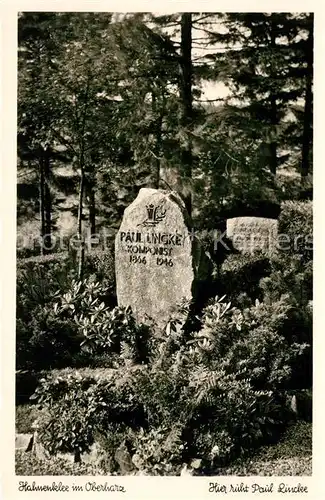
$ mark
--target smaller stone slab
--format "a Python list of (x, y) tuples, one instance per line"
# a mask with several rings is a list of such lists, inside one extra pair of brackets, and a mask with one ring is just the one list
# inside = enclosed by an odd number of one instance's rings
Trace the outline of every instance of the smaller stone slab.
[(32, 446), (32, 442), (33, 436), (32, 434), (25, 434), (19, 433), (21, 434), (16, 434), (15, 439), (15, 449), (18, 450), (27, 451), (31, 450)]
[(236, 217), (227, 220), (227, 236), (232, 242), (234, 248), (239, 251), (245, 254), (251, 254), (257, 251), (260, 251), (269, 255), (275, 252), (277, 247), (278, 225), (278, 221), (274, 219), (259, 217)]

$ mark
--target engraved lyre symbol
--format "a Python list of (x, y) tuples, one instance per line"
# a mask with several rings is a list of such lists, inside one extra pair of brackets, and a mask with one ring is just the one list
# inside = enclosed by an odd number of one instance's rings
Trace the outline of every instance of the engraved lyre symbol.
[(161, 205), (157, 206), (151, 203), (152, 204), (150, 204), (146, 206), (147, 214), (147, 218), (142, 224), (142, 225), (147, 227), (151, 227), (156, 225), (164, 219), (166, 215), (166, 208), (164, 211)]

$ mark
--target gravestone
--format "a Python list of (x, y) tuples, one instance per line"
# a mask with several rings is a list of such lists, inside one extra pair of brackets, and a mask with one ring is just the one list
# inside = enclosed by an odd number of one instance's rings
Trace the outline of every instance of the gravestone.
[(236, 217), (227, 220), (227, 236), (232, 242), (234, 248), (246, 254), (252, 253), (258, 250), (270, 255), (276, 251), (278, 231), (278, 221), (274, 219), (259, 217)]
[(209, 272), (209, 264), (203, 251), (191, 230), (191, 222), (182, 200), (176, 193), (152, 189), (144, 188), (139, 191), (138, 196), (125, 210), (122, 222), (115, 240), (115, 260), (116, 282), (118, 305), (125, 307), (130, 306), (138, 322), (146, 322), (148, 317), (154, 320), (158, 327), (164, 327), (168, 321), (176, 305), (180, 303), (183, 299), (190, 300), (196, 297), (200, 282), (206, 278)]

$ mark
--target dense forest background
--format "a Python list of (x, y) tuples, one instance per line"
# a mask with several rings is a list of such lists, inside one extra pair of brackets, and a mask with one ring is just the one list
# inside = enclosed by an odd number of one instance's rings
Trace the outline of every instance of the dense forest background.
[[(55, 12), (24, 12), (18, 18), (18, 202), (17, 215), (19, 256), (51, 252), (57, 244), (57, 236), (81, 238), (87, 231), (94, 235), (103, 229), (113, 236), (120, 223), (124, 208), (133, 200), (141, 186), (176, 190), (183, 196), (197, 229), (218, 227), (227, 217), (246, 215), (277, 217), (281, 202), (287, 199), (307, 199), (312, 197), (313, 81), (313, 13), (176, 13), (171, 15)], [(228, 87), (224, 97), (210, 97), (205, 88), (212, 88), (216, 84)]]

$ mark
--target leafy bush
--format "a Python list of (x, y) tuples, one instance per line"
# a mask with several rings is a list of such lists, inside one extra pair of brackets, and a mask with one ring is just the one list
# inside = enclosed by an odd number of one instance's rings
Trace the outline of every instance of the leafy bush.
[(82, 339), (74, 322), (65, 320), (56, 316), (52, 303), (45, 306), (40, 306), (34, 310), (34, 316), (27, 325), (22, 322), (17, 322), (17, 329), (16, 368), (21, 369), (39, 370), (68, 366), (72, 363), (74, 358), (80, 351), (80, 344)]
[[(55, 254), (19, 260), (17, 262), (17, 317), (23, 319), (29, 319), (33, 314), (33, 309), (39, 305), (43, 305), (51, 302), (55, 294), (58, 290), (63, 294), (69, 290), (69, 289), (77, 279), (77, 266), (76, 257), (72, 251), (68, 254)], [(101, 285), (105, 291), (106, 301), (109, 301), (112, 306), (116, 305), (115, 289), (114, 285), (115, 279), (112, 265), (114, 270), (114, 261), (112, 262), (111, 254), (93, 252), (86, 257), (85, 270), (84, 275), (86, 279), (92, 282), (100, 281)]]
[(110, 334), (109, 329), (105, 330), (108, 325), (106, 315), (111, 320), (111, 332), (115, 318), (111, 318), (105, 301), (110, 302), (110, 292), (102, 285), (90, 278), (80, 282), (72, 279), (69, 287), (64, 294), (59, 290), (52, 292), (46, 303), (34, 306), (32, 317), (28, 321), (24, 318), (17, 318), (16, 353), (16, 360), (17, 368), (38, 370), (50, 368), (81, 364), (89, 361), (90, 355), (81, 349), (81, 343), (89, 337), (91, 341), (95, 335), (97, 344), (102, 343), (100, 351), (96, 353), (98, 362), (98, 355), (105, 354), (104, 350), (109, 344)]
[(309, 346), (299, 360), (299, 368), (297, 364), (293, 370), (293, 376), (290, 384), (291, 388), (307, 388), (312, 386), (312, 338), (313, 316), (312, 297), (313, 299), (313, 272), (312, 261), (304, 262), (299, 255), (294, 255), (287, 259), (285, 255), (280, 254), (273, 258), (271, 264), (272, 271), (270, 275), (262, 279), (260, 283), (260, 287), (263, 292), (263, 301), (268, 307), (272, 315), (277, 313), (274, 309), (275, 304), (284, 297), (290, 307), (286, 320), (279, 329), (279, 333), (284, 336), (289, 343), (307, 343)]
[(66, 294), (62, 295), (57, 294), (58, 301), (54, 305), (54, 313), (63, 321), (72, 322), (76, 325), (79, 335), (83, 337), (81, 344), (82, 347), (96, 354), (101, 354), (109, 352), (118, 352), (123, 349), (126, 357), (128, 351), (129, 358), (136, 362), (140, 362), (146, 360), (146, 348), (148, 329), (143, 325), (137, 324), (130, 308), (126, 308), (116, 307), (111, 310), (107, 304), (106, 300), (110, 295), (102, 284), (95, 282), (91, 279), (80, 281), (73, 281), (71, 288)]
[(73, 278), (76, 277), (76, 267), (72, 254), (54, 254), (49, 255), (17, 260), (17, 295), (18, 301), (17, 305), (18, 309), (17, 311), (18, 317), (21, 317), (20, 311), (20, 307), (27, 311), (31, 310), (36, 306), (40, 304), (44, 304), (51, 300), (53, 294), (59, 289), (63, 291), (68, 288)]
[[(76, 277), (77, 264), (74, 255), (71, 251), (69, 254), (56, 254), (21, 260), (17, 261), (17, 310), (16, 333), (16, 363), (18, 369), (42, 369), (91, 363), (95, 366), (107, 362), (107, 354), (103, 352), (98, 352), (91, 357), (85, 352), (80, 350), (80, 343), (84, 338), (81, 331), (88, 321), (88, 332), (90, 323), (90, 305), (97, 307), (101, 301), (105, 303), (106, 310), (116, 305), (113, 275), (111, 271), (109, 278), (101, 279), (113, 262), (103, 253), (97, 258), (95, 253), (90, 257), (86, 259), (86, 273), (87, 277), (83, 282), (78, 284)], [(53, 309), (55, 299), (60, 303), (60, 310)], [(75, 320), (75, 313), (78, 312), (79, 326)], [(96, 276), (100, 277), (101, 283), (96, 282)], [(71, 312), (70, 316), (67, 311)]]
[[(115, 292), (115, 268), (114, 249), (114, 245), (112, 245), (104, 251), (97, 250), (91, 252), (87, 254), (85, 258), (84, 271), (84, 275), (87, 276), (94, 275), (96, 281), (100, 281), (103, 285), (110, 288), (112, 295), (116, 301)], [(116, 306), (116, 302), (112, 304)]]
[(46, 413), (43, 417), (40, 435), (43, 443), (50, 453), (54, 454), (58, 451), (65, 452), (72, 452), (78, 455), (83, 452), (88, 451), (93, 441), (93, 432), (97, 414), (101, 401), (95, 401), (89, 388), (92, 388), (95, 381), (91, 379), (83, 379), (77, 376), (68, 375), (65, 379), (57, 378), (53, 380), (49, 379), (42, 379), (41, 384), (36, 391), (38, 398), (38, 402), (51, 409), (50, 414)]
[(279, 219), (279, 234), (287, 235), (289, 244), (288, 245), (288, 249), (283, 249), (284, 256), (282, 257), (286, 258), (290, 255), (299, 255), (303, 262), (306, 263), (313, 258), (312, 242), (313, 230), (313, 206), (311, 201), (301, 202), (303, 201), (287, 201), (282, 204)]
[(95, 378), (91, 376), (83, 376), (78, 373), (69, 374), (64, 377), (56, 376), (50, 376), (42, 380), (33, 397), (46, 411), (41, 422), (40, 434), (42, 441), (51, 454), (59, 452), (71, 452), (78, 456), (82, 453), (88, 451), (93, 442), (96, 432), (106, 433), (110, 426), (125, 424), (131, 427), (139, 420), (141, 413), (136, 403), (128, 392), (128, 387), (117, 383), (117, 373), (112, 370), (111, 377), (105, 380)]
[[(290, 382), (295, 365), (308, 348), (308, 344), (288, 341), (283, 334), (290, 317), (291, 305), (287, 297), (283, 298), (275, 303), (269, 304), (256, 302), (254, 306), (245, 308), (241, 311), (235, 308), (230, 309), (230, 305), (218, 301), (213, 303), (206, 308), (203, 318), (203, 327), (199, 332), (193, 333), (192, 338), (188, 343), (195, 356), (195, 363), (201, 371), (202, 362), (212, 373), (224, 370), (226, 375), (235, 374), (236, 380), (249, 380), (254, 388), (278, 392), (287, 387)], [(204, 367), (205, 378), (213, 380)], [(203, 389), (208, 388), (208, 383)]]
[(282, 208), (279, 220), (279, 233), (284, 235), (291, 241), (287, 249), (283, 248), (270, 260), (270, 275), (262, 278), (259, 285), (262, 292), (263, 301), (274, 315), (273, 305), (285, 297), (290, 307), (286, 321), (278, 332), (285, 337), (289, 343), (309, 344), (309, 348), (305, 350), (299, 361), (299, 367), (293, 367), (293, 376), (291, 380), (291, 388), (307, 388), (312, 386), (312, 327), (313, 319), (312, 312), (313, 284), (312, 237), (313, 225), (312, 202), (287, 201), (282, 204)]
[(133, 467), (150, 474), (166, 474), (180, 470), (181, 465), (200, 457), (204, 467), (209, 468), (222, 464), (264, 442), (285, 423), (287, 417), (282, 392), (290, 378), (292, 361), (300, 357), (306, 346), (288, 343), (285, 338), (277, 333), (285, 322), (290, 306), (283, 300), (276, 303), (276, 312), (272, 315), (267, 305), (258, 303), (241, 311), (233, 308), (221, 299), (216, 299), (204, 311), (201, 331), (189, 333), (173, 320), (168, 324), (163, 338), (156, 338), (150, 343), (148, 364), (127, 363), (122, 349), (121, 356), (126, 364), (111, 372), (108, 380), (96, 379), (90, 375), (67, 375), (43, 380), (35, 396), (45, 407), (47, 417), (43, 421), (40, 431), (43, 442), (51, 452), (68, 451), (78, 454), (88, 450), (97, 435), (106, 436), (107, 451), (113, 458), (123, 442)]
[[(17, 261), (17, 273), (16, 338), (16, 364), (18, 369), (39, 369), (55, 365), (55, 359), (65, 359), (65, 346), (69, 345), (69, 336), (76, 337), (71, 325), (58, 323), (52, 313), (52, 302), (56, 292), (59, 288), (63, 293), (69, 286), (75, 276), (75, 268), (71, 256), (58, 254), (50, 255)], [(59, 350), (64, 347), (62, 352)]]
[(313, 268), (312, 261), (305, 263), (302, 262), (299, 256), (293, 256), (287, 260), (282, 255), (272, 258), (271, 267), (271, 272), (269, 276), (262, 279), (259, 285), (263, 291), (263, 296), (265, 301), (271, 302), (279, 299), (282, 295), (286, 294), (290, 297), (291, 303), (297, 307), (309, 307), (309, 304), (313, 297)]
[(227, 295), (232, 302), (238, 306), (242, 305), (242, 300), (245, 295), (254, 301), (257, 298), (261, 300), (262, 296), (262, 291), (259, 284), (261, 278), (269, 275), (271, 271), (271, 266), (268, 258), (258, 253), (253, 254), (232, 254), (227, 257), (223, 263), (221, 269), (221, 273), (217, 281), (218, 291), (219, 295)]
[(145, 474), (156, 475), (178, 475), (181, 469), (184, 446), (182, 439), (182, 428), (175, 425), (171, 428), (159, 426), (152, 428), (146, 432), (142, 427), (139, 431), (133, 434), (133, 446), (136, 451), (132, 457), (132, 461), (136, 468)]

